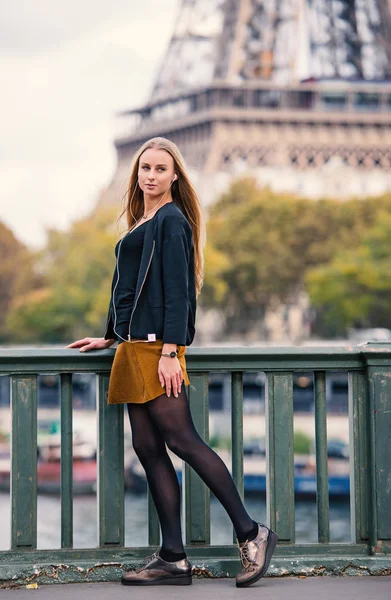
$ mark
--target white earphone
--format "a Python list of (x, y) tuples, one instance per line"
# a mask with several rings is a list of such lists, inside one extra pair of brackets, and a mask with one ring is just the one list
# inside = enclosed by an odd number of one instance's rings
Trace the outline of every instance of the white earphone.
[(173, 179), (172, 180), (172, 184), (177, 178), (177, 174), (175, 174)]

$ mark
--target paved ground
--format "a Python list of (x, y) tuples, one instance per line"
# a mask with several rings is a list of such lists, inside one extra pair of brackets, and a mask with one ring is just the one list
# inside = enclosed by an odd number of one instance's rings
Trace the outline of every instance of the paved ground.
[(133, 598), (131, 600), (175, 600), (179, 599), (226, 600), (237, 599), (242, 597), (249, 600), (391, 600), (391, 577), (364, 576), (360, 577), (347, 576), (345, 577), (311, 577), (303, 579), (290, 577), (284, 578), (266, 577), (259, 582), (248, 588), (240, 589), (235, 587), (234, 579), (218, 579), (214, 580), (200, 579), (194, 579), (191, 586), (181, 587), (171, 586), (125, 587), (118, 583), (70, 584), (40, 586), (38, 590), (16, 589), (0, 590), (1, 600), (14, 600), (25, 599), (30, 593), (30, 598), (38, 596), (43, 599), (58, 600), (66, 599), (79, 600), (116, 600)]

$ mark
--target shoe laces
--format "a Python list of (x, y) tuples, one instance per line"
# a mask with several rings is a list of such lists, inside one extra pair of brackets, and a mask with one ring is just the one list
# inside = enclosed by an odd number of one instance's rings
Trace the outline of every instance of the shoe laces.
[(139, 573), (146, 567), (149, 562), (158, 557), (158, 551), (155, 551), (153, 554), (146, 557), (145, 557), (141, 566), (136, 572)]
[(238, 544), (241, 562), (245, 570), (247, 570), (254, 566), (252, 561), (250, 555), (249, 541), (247, 540), (242, 544)]

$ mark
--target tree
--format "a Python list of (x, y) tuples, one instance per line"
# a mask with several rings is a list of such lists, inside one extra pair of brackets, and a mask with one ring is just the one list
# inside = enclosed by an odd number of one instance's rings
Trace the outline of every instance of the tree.
[(115, 263), (114, 248), (116, 236), (113, 226), (115, 215), (113, 209), (101, 208), (92, 215), (74, 222), (69, 231), (63, 232), (52, 229), (48, 231), (48, 240), (46, 248), (37, 255), (38, 266), (44, 277), (44, 283), (40, 288), (22, 293), (14, 298), (7, 322), (13, 338), (19, 341), (64, 342), (89, 335), (103, 335), (110, 294), (111, 279)]
[(34, 270), (34, 255), (24, 244), (17, 240), (13, 233), (7, 226), (0, 222), (0, 254), (1, 258), (0, 265), (0, 341), (3, 342), (9, 338), (10, 334), (6, 327), (6, 318), (11, 306), (12, 300), (15, 295), (22, 294), (27, 290), (34, 289), (40, 285), (41, 281), (38, 275)]
[(332, 261), (325, 265), (313, 269), (308, 273), (306, 278), (309, 292), (313, 303), (320, 313), (319, 328), (321, 332), (329, 329), (341, 331), (350, 326), (361, 327), (386, 327), (391, 328), (391, 212), (382, 211), (377, 216), (376, 221), (372, 226), (363, 236), (358, 245), (337, 252)]
[(308, 270), (327, 264), (346, 248), (357, 248), (368, 228), (374, 225), (379, 209), (391, 215), (391, 195), (366, 200), (354, 199), (343, 202), (330, 199), (310, 200), (287, 194), (277, 194), (268, 189), (259, 189), (252, 178), (244, 178), (233, 183), (228, 191), (211, 207), (207, 225), (208, 233), (207, 256), (213, 257), (211, 265), (206, 262), (204, 291), (199, 298), (204, 308), (219, 307), (225, 319), (225, 333), (245, 333), (252, 328), (261, 326), (266, 311), (277, 307), (284, 303), (295, 303), (298, 293), (306, 289), (306, 278)]

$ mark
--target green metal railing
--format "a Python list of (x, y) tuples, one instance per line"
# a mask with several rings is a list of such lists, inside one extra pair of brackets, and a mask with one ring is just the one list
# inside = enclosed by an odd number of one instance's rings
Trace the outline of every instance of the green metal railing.
[[(186, 357), (191, 383), (188, 390), (194, 421), (202, 438), (208, 441), (208, 375), (214, 372), (229, 372), (231, 377), (232, 476), (243, 498), (243, 372), (264, 370), (266, 378), (267, 522), (279, 534), (279, 543), (268, 573), (374, 573), (391, 574), (391, 357), (391, 344), (368, 344), (358, 347), (318, 348), (188, 348)], [(0, 553), (0, 583), (82, 581), (118, 579), (124, 570), (135, 566), (160, 543), (160, 531), (156, 512), (150, 496), (148, 502), (149, 515), (148, 548), (124, 547), (124, 405), (107, 405), (107, 391), (114, 350), (81, 353), (77, 350), (11, 350), (0, 350), (0, 374), (11, 375), (12, 447), (11, 496), (11, 550)], [(90, 549), (73, 549), (72, 450), (72, 376), (74, 372), (96, 373), (97, 383), (98, 449), (98, 518), (99, 547)], [(61, 381), (61, 550), (37, 550), (37, 374), (59, 373)], [(330, 543), (326, 411), (326, 375), (327, 371), (348, 371), (349, 382), (351, 543)], [(318, 523), (318, 542), (314, 544), (296, 544), (295, 539), (293, 426), (293, 375), (294, 371), (314, 371), (315, 435)], [(236, 544), (222, 546), (210, 545), (209, 489), (189, 466), (185, 464), (185, 544), (195, 574), (231, 577), (240, 569)]]

